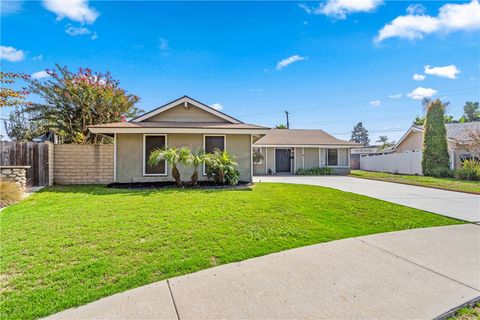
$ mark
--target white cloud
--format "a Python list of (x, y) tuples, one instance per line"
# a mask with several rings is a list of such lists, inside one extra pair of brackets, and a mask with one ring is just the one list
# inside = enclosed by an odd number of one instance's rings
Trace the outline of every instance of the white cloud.
[(380, 106), (381, 102), (380, 100), (373, 100), (369, 102), (371, 103), (370, 104), (373, 106)]
[(80, 27), (68, 26), (65, 30), (66, 33), (72, 36), (84, 35), (91, 34), (91, 32), (89, 29), (82, 27)]
[(398, 99), (402, 97), (404, 95), (400, 93), (396, 93), (398, 94), (392, 94), (388, 96), (390, 99)]
[(298, 4), (303, 9), (309, 14), (319, 15), (321, 14), (337, 19), (345, 19), (347, 15), (351, 13), (362, 12), (370, 12), (374, 10), (383, 3), (383, 0), (327, 0), (327, 2), (319, 4), (317, 7), (312, 7), (305, 4)]
[(412, 80), (421, 81), (425, 80), (426, 76), (424, 75), (415, 73), (412, 78), (414, 79)]
[(411, 92), (406, 95), (411, 98), (416, 100), (420, 100), (424, 98), (428, 98), (431, 97), (437, 93), (437, 91), (431, 88), (418, 87)]
[(91, 35), (91, 40), (95, 40), (99, 37), (98, 36), (97, 32), (93, 32), (92, 37)]
[(0, 46), (0, 60), (4, 60), (12, 62), (17, 62), (25, 59), (25, 54), (23, 50), (19, 50), (13, 47), (5, 46)]
[(295, 55), (291, 56), (278, 62), (276, 66), (276, 70), (280, 70), (295, 62), (305, 60), (306, 58), (299, 55)]
[(32, 74), (31, 77), (35, 79), (40, 79), (50, 77), (50, 76), (46, 71), (42, 70), (43, 71), (39, 71)]
[(426, 8), (423, 5), (419, 4), (412, 4), (407, 7), (406, 12), (410, 15), (416, 15), (414, 14), (420, 15), (425, 13), (426, 12)]
[(1, 0), (0, 10), (1, 16), (18, 13), (18, 12), (22, 11), (22, 9), (23, 1), (19, 0), (11, 0), (5, 1)]
[[(456, 79), (457, 74), (461, 72), (455, 65), (451, 65), (440, 67), (430, 67), (430, 65), (426, 65), (424, 68), (424, 71), (426, 74), (433, 75), (440, 77), (445, 77), (451, 79)], [(480, 15), (479, 18), (480, 20)]]
[(219, 103), (215, 103), (211, 105), (212, 108), (219, 111), (223, 109), (223, 105)]
[(421, 39), (426, 35), (434, 33), (446, 33), (463, 30), (464, 31), (475, 30), (480, 28), (480, 5), (478, 0), (473, 0), (469, 3), (459, 4), (445, 4), (439, 10), (438, 16), (433, 16), (425, 15), (423, 11), (419, 11), (418, 8), (414, 9), (410, 6), (407, 9), (407, 15), (399, 16), (389, 23), (384, 26), (379, 32), (374, 41), (378, 43), (386, 39), (396, 37), (412, 40), (417, 39)]
[(31, 58), (32, 60), (39, 61), (43, 60), (43, 55), (41, 54), (38, 55)]
[(57, 20), (61, 20), (66, 18), (82, 23), (87, 23), (91, 24), (96, 20), (99, 14), (95, 9), (89, 7), (88, 0), (43, 0), (43, 6), (48, 10), (56, 14), (57, 16)]

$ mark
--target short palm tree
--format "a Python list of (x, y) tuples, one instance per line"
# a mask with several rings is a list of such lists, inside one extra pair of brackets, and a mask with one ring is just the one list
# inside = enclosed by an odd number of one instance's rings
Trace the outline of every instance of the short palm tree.
[(200, 165), (205, 162), (206, 157), (205, 153), (203, 149), (197, 149), (197, 151), (191, 151), (188, 156), (186, 160), (186, 164), (193, 167), (193, 173), (191, 177), (191, 181), (190, 182), (191, 186), (196, 186), (198, 181), (198, 170)]
[(190, 149), (186, 148), (180, 148), (170, 147), (166, 149), (156, 149), (151, 152), (149, 156), (148, 163), (151, 166), (159, 165), (160, 161), (165, 160), (172, 168), (172, 176), (175, 180), (176, 186), (182, 186), (182, 182), (179, 170), (178, 171), (177, 165), (180, 163), (185, 163), (187, 158), (190, 153)]
[(235, 168), (239, 165), (234, 161), (234, 157), (226, 151), (222, 151), (216, 148), (213, 153), (206, 156), (206, 162), (208, 165), (207, 176), (214, 179), (217, 184), (224, 184), (227, 182), (232, 184), (236, 184), (238, 176), (238, 172)]

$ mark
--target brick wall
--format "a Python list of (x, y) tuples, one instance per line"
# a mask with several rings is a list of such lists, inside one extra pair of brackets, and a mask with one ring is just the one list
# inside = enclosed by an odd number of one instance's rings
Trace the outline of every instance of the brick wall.
[(92, 145), (70, 144), (56, 144), (54, 147), (54, 155), (53, 168), (54, 184), (107, 184), (113, 182), (114, 150), (112, 145)]

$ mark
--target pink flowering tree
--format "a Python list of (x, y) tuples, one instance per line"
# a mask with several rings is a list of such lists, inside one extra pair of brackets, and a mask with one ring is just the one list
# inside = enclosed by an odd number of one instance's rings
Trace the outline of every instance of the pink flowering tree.
[(139, 97), (128, 93), (120, 87), (119, 81), (112, 78), (110, 73), (94, 72), (88, 68), (79, 68), (77, 72), (71, 72), (68, 68), (57, 65), (55, 70), (46, 70), (50, 77), (46, 80), (28, 79), (29, 90), (40, 98), (41, 102), (32, 103), (24, 109), (32, 121), (37, 121), (42, 123), (43, 128), (56, 132), (63, 143), (111, 143), (111, 138), (101, 135), (92, 134), (87, 127), (91, 125), (124, 121), (128, 118), (133, 117), (142, 112), (134, 105), (139, 102)]

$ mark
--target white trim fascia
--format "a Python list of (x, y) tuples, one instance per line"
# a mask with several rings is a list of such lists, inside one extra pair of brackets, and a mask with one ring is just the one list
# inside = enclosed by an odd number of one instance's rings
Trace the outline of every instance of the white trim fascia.
[(113, 143), (114, 151), (113, 175), (113, 181), (116, 182), (117, 180), (117, 137), (115, 133), (114, 135), (114, 139)]
[(295, 148), (293, 148), (293, 174), (296, 174), (297, 168), (296, 170), (296, 165), (297, 149)]
[(304, 149), (302, 146), (302, 169), (305, 169), (305, 160)]
[(206, 106), (188, 97), (183, 97), (173, 101), (163, 106), (146, 113), (130, 121), (133, 122), (140, 122), (151, 117), (161, 113), (169, 109), (179, 105), (189, 103), (205, 111), (210, 113), (231, 123), (241, 123), (240, 121), (214, 109)]
[(250, 182), (253, 181), (253, 165), (254, 167), (253, 160), (253, 135), (250, 135), (250, 144), (251, 142), (250, 149), (250, 178)]
[(93, 127), (88, 129), (93, 133), (100, 134), (129, 133), (137, 133), (135, 134), (142, 133), (153, 133), (151, 134), (160, 133), (188, 133), (211, 134), (244, 134), (248, 135), (253, 134), (267, 134), (271, 129), (236, 129), (220, 128), (216, 129), (204, 128), (97, 128)]
[(148, 174), (145, 172), (146, 166), (146, 159), (145, 155), (146, 149), (146, 136), (164, 136), (165, 138), (165, 148), (167, 148), (168, 147), (167, 136), (166, 134), (143, 134), (143, 146), (142, 150), (143, 154), (142, 156), (143, 160), (142, 167), (142, 176), (146, 177), (163, 176), (167, 176), (168, 174), (168, 164), (166, 160), (165, 163), (165, 173), (155, 174)]
[[(215, 136), (220, 136), (224, 137), (224, 150), (227, 151), (227, 142), (226, 135), (220, 134), (203, 134), (203, 151), (206, 152), (205, 145), (205, 139), (208, 135), (208, 137)], [(205, 172), (206, 166), (205, 168), (205, 163), (203, 163), (203, 171), (202, 173), (205, 177), (206, 175), (206, 170)]]
[[(268, 174), (268, 148), (265, 147), (265, 174)], [(261, 146), (260, 148), (262, 148)]]

